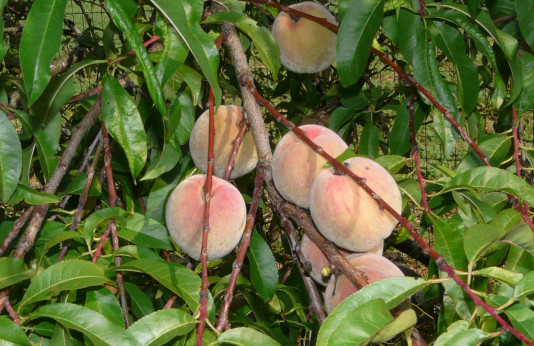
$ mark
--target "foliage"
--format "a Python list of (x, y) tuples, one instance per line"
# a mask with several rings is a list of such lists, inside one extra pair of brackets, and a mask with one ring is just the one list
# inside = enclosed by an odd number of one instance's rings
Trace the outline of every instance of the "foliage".
[[(400, 343), (416, 329), (427, 341), (437, 344), (519, 344), (512, 328), (534, 341), (534, 248), (531, 209), (534, 205), (533, 170), (534, 32), (532, 0), (453, 1), (433, 2), (398, 0), (337, 0), (328, 5), (339, 21), (336, 65), (316, 75), (296, 74), (281, 67), (278, 49), (269, 29), (278, 10), (259, 1), (107, 0), (98, 5), (105, 14), (104, 21), (84, 11), (84, 16), (70, 18), (66, 6), (89, 7), (86, 1), (40, 0), (17, 2), (3, 0), (0, 49), (1, 66), (0, 103), (0, 248), (0, 342), (8, 344), (52, 343), (77, 344), (193, 344), (197, 339), (203, 266), (189, 259), (168, 237), (164, 219), (166, 199), (175, 185), (197, 171), (193, 166), (187, 144), (195, 118), (203, 112), (211, 88), (216, 104), (242, 104), (243, 76), (236, 72), (232, 49), (216, 44), (225, 22), (236, 26), (258, 91), (294, 124), (325, 123), (351, 145), (343, 159), (357, 154), (375, 159), (391, 172), (402, 190), (404, 223), (385, 243), (389, 254), (405, 252), (405, 265), (416, 278), (391, 278), (368, 285), (341, 303), (322, 324), (311, 307), (314, 303), (299, 273), (295, 246), (284, 232), (287, 215), (282, 215), (266, 193), (262, 193), (248, 252), (236, 282), (230, 283), (236, 253), (208, 263), (209, 277), (207, 316), (210, 325), (216, 325), (228, 287), (235, 288), (228, 318), (231, 328), (222, 332), (206, 326), (201, 336), (203, 344), (298, 344), (345, 345), (388, 342)], [(410, 222), (441, 257), (428, 258), (429, 249), (406, 250)], [(274, 144), (288, 130), (266, 111), (264, 122)], [(234, 182), (249, 203), (254, 193), (254, 172)], [(468, 288), (463, 290), (444, 269), (444, 259)], [(394, 309), (409, 297), (417, 308), (400, 313)], [(487, 313), (481, 302), (493, 307), (503, 321)], [(396, 73), (413, 75), (412, 83), (396, 77)], [(448, 164), (451, 155), (460, 155), (456, 164)]]

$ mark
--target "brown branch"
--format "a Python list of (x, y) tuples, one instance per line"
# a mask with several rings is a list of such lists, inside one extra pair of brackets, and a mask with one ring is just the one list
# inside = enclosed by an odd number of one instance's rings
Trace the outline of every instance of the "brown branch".
[[(111, 153), (109, 143), (109, 136), (104, 122), (102, 119), (102, 138), (104, 150), (104, 164), (108, 186), (109, 201), (110, 207), (114, 207), (116, 205), (117, 197), (113, 177), (111, 162)], [(116, 274), (117, 283), (119, 290), (120, 301), (126, 329), (130, 326), (128, 315), (128, 310), (122, 273), (118, 272)], [(115, 221), (115, 219), (111, 219), (109, 222), (112, 237), (111, 238), (114, 252), (118, 251), (119, 247), (119, 243)], [(115, 264), (118, 268), (121, 264), (121, 256), (115, 256), (114, 259)]]
[(427, 199), (427, 195), (426, 191), (424, 187), (424, 180), (421, 171), (419, 161), (419, 155), (418, 148), (414, 126), (414, 105), (416, 96), (414, 93), (408, 103), (409, 111), (409, 122), (410, 132), (412, 143), (412, 148), (415, 167), (416, 168), (417, 178), (421, 192), (422, 196), (422, 202), (424, 210), (431, 215), (432, 211), (428, 205)]
[(214, 124), (214, 95), (213, 90), (210, 86), (209, 91), (208, 108), (209, 106), (209, 126), (208, 149), (208, 161), (206, 179), (204, 186), (205, 203), (204, 206), (204, 222), (200, 258), (202, 265), (202, 282), (200, 294), (200, 319), (197, 340), (197, 346), (201, 346), (205, 321), (207, 317), (208, 287), (208, 270), (207, 265), (208, 251), (207, 247), (210, 228), (210, 220), (209, 216), (212, 187), (213, 168), (215, 159), (214, 156), (214, 137), (215, 133)]
[[(102, 142), (99, 142), (100, 144), (97, 150), (93, 159), (93, 163), (88, 167), (88, 173), (85, 184), (84, 189), (80, 197), (74, 218), (69, 231), (75, 231), (78, 225), (81, 220), (83, 209), (87, 200), (88, 194), (93, 181), (95, 169), (98, 163), (101, 154), (103, 149)], [(65, 241), (61, 252), (57, 259), (56, 263), (57, 262), (61, 261), (67, 253), (69, 247), (70, 241)]]
[(236, 158), (244, 137), (248, 128), (248, 125), (244, 116), (240, 123), (240, 130), (236, 137), (233, 141), (233, 145), (231, 154), (229, 158), (228, 162), (223, 178), (225, 180), (229, 180), (234, 167)]
[(20, 231), (24, 226), (30, 217), (32, 216), (36, 206), (32, 206), (27, 208), (14, 224), (13, 227), (4, 240), (0, 246), (0, 256), (2, 256), (12, 242), (18, 235)]
[(12, 320), (16, 323), (20, 323), (20, 319), (18, 315), (14, 310), (9, 301), (8, 299), (5, 304), (6, 309)]
[(225, 291), (223, 303), (217, 325), (216, 329), (220, 331), (224, 330), (229, 324), (228, 319), (228, 315), (238, 277), (248, 249), (250, 245), (250, 242), (255, 219), (262, 193), (262, 189), (265, 173), (265, 167), (261, 167), (261, 163), (257, 166), (257, 171), (253, 196), (247, 219), (245, 228), (240, 245), (238, 254), (232, 266), (232, 271), (228, 286)]

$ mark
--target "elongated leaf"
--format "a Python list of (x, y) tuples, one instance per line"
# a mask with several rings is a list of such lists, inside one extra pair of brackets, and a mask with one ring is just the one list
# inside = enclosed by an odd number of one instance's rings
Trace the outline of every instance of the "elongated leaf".
[(75, 346), (75, 344), (73, 340), (70, 336), (66, 329), (60, 324), (56, 324), (55, 326), (54, 333), (51, 339), (50, 340), (50, 345)]
[(47, 299), (49, 295), (56, 293), (63, 290), (73, 290), (93, 286), (101, 285), (109, 281), (101, 267), (90, 262), (79, 260), (64, 260), (48, 268), (36, 277), (29, 286), (20, 304), (22, 306), (34, 302)]
[(185, 60), (189, 52), (187, 47), (184, 42), (174, 29), (170, 25), (159, 13), (154, 24), (154, 33), (162, 38), (164, 45), (163, 49), (160, 54), (160, 59), (156, 67), (156, 72), (160, 85), (164, 86), (174, 72)]
[(514, 291), (514, 298), (517, 300), (525, 296), (526, 296), (530, 295), (534, 293), (534, 272), (529, 272), (531, 273), (526, 274), (517, 284)]
[(123, 32), (128, 42), (134, 51), (144, 74), (148, 89), (154, 103), (161, 115), (166, 115), (166, 108), (160, 84), (145, 47), (144, 46), (140, 35), (127, 13), (120, 1), (114, 0), (105, 0), (106, 6), (114, 22), (122, 33)]
[(132, 345), (136, 344), (135, 340), (130, 337), (126, 330), (118, 326), (100, 314), (86, 307), (68, 303), (55, 303), (42, 306), (39, 308), (28, 317), (34, 319), (43, 317), (50, 318), (55, 320), (67, 328), (76, 330), (82, 333), (92, 341), (96, 345)]
[(272, 73), (274, 79), (277, 80), (278, 72), (281, 65), (280, 58), (279, 48), (270, 31), (263, 27), (259, 27), (256, 22), (244, 14), (233, 12), (221, 12), (219, 13), (215, 13), (208, 17), (204, 22), (209, 23), (215, 23), (222, 24), (226, 21), (230, 22), (252, 39), (262, 61), (265, 65)]
[[(527, 183), (526, 181), (507, 171), (493, 167), (477, 167), (458, 175), (450, 180), (444, 187), (444, 191), (448, 191), (466, 188), (473, 188), (485, 191), (500, 191), (508, 193), (520, 198), (527, 202), (530, 206), (534, 206), (534, 188)], [(506, 181), (506, 185), (502, 183)]]
[(435, 26), (430, 26), (431, 32), (435, 40), (437, 45), (447, 56), (453, 63), (458, 75), (458, 98), (464, 110), (467, 114), (471, 113), (475, 107), (478, 100), (479, 86), (477, 69), (471, 58), (467, 56), (463, 37), (458, 30), (447, 24), (437, 22)]
[(251, 281), (256, 289), (257, 293), (268, 302), (273, 298), (278, 282), (278, 273), (276, 261), (268, 245), (257, 231), (254, 230), (251, 237), (250, 246), (247, 256), (250, 262), (251, 277)]
[(28, 15), (21, 39), (20, 50), (20, 60), (23, 78), (28, 100), (28, 105), (31, 105), (43, 92), (51, 77), (50, 64), (60, 47), (63, 23), (67, 0), (35, 0)]
[(124, 285), (126, 291), (130, 298), (132, 305), (132, 310), (134, 315), (139, 318), (150, 314), (155, 311), (151, 300), (140, 288), (133, 284), (125, 281)]
[[(406, 299), (424, 287), (425, 281), (421, 279), (415, 279), (407, 277), (398, 277), (394, 278), (389, 278), (374, 282), (364, 287), (354, 294), (347, 298), (337, 306), (332, 313), (328, 315), (319, 332), (317, 343), (323, 345), (330, 345), (330, 342), (337, 342), (336, 337), (341, 334), (345, 335), (345, 330), (350, 328), (343, 324), (351, 314), (361, 308), (363, 304), (380, 299), (384, 301), (386, 309), (392, 309)], [(346, 340), (343, 341), (351, 342)]]
[(534, 311), (525, 306), (521, 304), (517, 304), (505, 310), (504, 311), (510, 320), (512, 324), (512, 326), (525, 335), (529, 340), (534, 340)]
[[(330, 345), (334, 346), (341, 345), (359, 345), (370, 339), (384, 327), (393, 321), (393, 318), (386, 307), (386, 303), (380, 299), (367, 301), (363, 303), (348, 314), (346, 316), (342, 323), (334, 328), (329, 328), (324, 323), (319, 331), (317, 343), (321, 345)], [(373, 312), (371, 315), (369, 311)]]
[(135, 103), (130, 96), (114, 78), (106, 78), (104, 81), (103, 94), (103, 118), (109, 132), (117, 141), (125, 152), (133, 179), (139, 175), (145, 164), (147, 156), (147, 152), (146, 135), (141, 117)]
[(227, 344), (241, 346), (255, 345), (274, 346), (280, 345), (280, 344), (268, 336), (254, 329), (250, 328), (241, 327), (239, 328), (233, 328), (221, 334), (217, 340), (217, 344)]
[[(4, 39), (0, 39), (0, 61), (4, 59), (6, 52), (7, 54), (8, 48), (8, 47), (3, 40)], [(0, 37), (4, 38), (3, 37), (4, 33), (4, 22), (2, 21), (0, 21)], [(0, 12), (3, 12), (4, 8), (7, 4), (7, 1), (3, 0), (4, 1), (0, 2)]]
[(10, 198), (16, 189), (22, 170), (22, 151), (20, 142), (17, 134), (11, 123), (4, 112), (0, 110), (0, 195), (2, 202), (6, 203)]
[(436, 251), (443, 255), (447, 262), (452, 265), (455, 269), (462, 270), (467, 270), (467, 259), (464, 250), (464, 245), (463, 241), (465, 230), (459, 222), (455, 222), (451, 219), (444, 219), (432, 218), (432, 222), (434, 226), (435, 246)]
[(61, 198), (52, 194), (44, 193), (33, 189), (24, 185), (19, 185), (11, 197), (9, 203), (14, 205), (24, 201), (28, 204), (33, 205), (46, 204), (57, 203), (61, 202)]
[(347, 86), (354, 84), (361, 76), (367, 64), (371, 45), (381, 23), (383, 16), (383, 11), (385, 0), (343, 0), (340, 5), (346, 9), (343, 16), (341, 17), (337, 41), (336, 58), (339, 78), (342, 85)]
[(471, 263), (475, 261), (482, 256), (489, 247), (504, 234), (504, 230), (495, 227), (487, 224), (477, 224), (468, 228), (464, 237), (464, 248), (468, 261)]
[(469, 322), (464, 320), (460, 320), (453, 323), (447, 328), (447, 332), (440, 335), (436, 341), (434, 345), (436, 346), (459, 345), (479, 345), (483, 340), (489, 336), (489, 334), (481, 329), (473, 328), (469, 328)]
[(192, 311), (196, 311), (199, 305), (200, 295), (201, 279), (194, 272), (182, 265), (175, 263), (144, 259), (131, 261), (117, 268), (117, 270), (128, 271), (134, 271), (143, 272), (151, 276), (157, 281), (181, 297), (185, 301)]
[(141, 345), (162, 345), (173, 339), (174, 337), (184, 335), (190, 332), (196, 326), (196, 321), (192, 316), (181, 310), (175, 309), (167, 309), (165, 310), (160, 310), (148, 315), (137, 321), (128, 329), (127, 333)]
[(22, 281), (30, 278), (35, 275), (35, 272), (27, 269), (27, 268), (23, 261), (17, 258), (2, 257), (0, 260), (0, 289), (10, 286)]
[[(510, 137), (499, 135), (487, 136), (484, 141), (478, 144), (478, 146), (483, 153), (488, 156), (491, 166), (499, 167), (507, 158), (512, 142)], [(462, 161), (456, 170), (456, 172), (461, 173), (478, 166), (484, 166), (483, 162), (477, 154), (470, 150), (464, 161)]]
[(384, 342), (388, 340), (394, 336), (399, 334), (407, 330), (412, 329), (417, 322), (417, 315), (413, 309), (409, 309), (401, 312), (399, 316), (395, 318), (395, 320), (380, 329), (376, 334), (372, 336), (370, 341), (373, 343), (379, 343)]
[(151, 180), (156, 178), (172, 169), (176, 165), (179, 160), (181, 156), (181, 151), (175, 148), (173, 144), (169, 142), (164, 142), (163, 149), (156, 154), (154, 158), (156, 160), (151, 161), (144, 176), (139, 180)]
[(495, 279), (501, 281), (510, 285), (515, 286), (523, 278), (522, 274), (511, 271), (506, 270), (499, 267), (487, 267), (473, 272), (474, 275), (480, 275)]
[[(409, 122), (409, 110), (407, 106), (410, 99), (408, 99), (399, 107), (395, 117), (395, 121), (391, 130), (389, 140), (390, 154), (403, 155), (409, 152), (412, 147)], [(427, 110), (424, 110), (420, 102), (415, 102), (414, 107), (414, 130), (416, 134), (427, 115)]]
[(103, 287), (99, 288), (94, 288), (87, 291), (85, 303), (85, 307), (97, 312), (105, 317), (120, 327), (124, 327), (124, 319), (121, 307), (118, 300), (112, 292), (106, 288)]
[(97, 228), (99, 224), (112, 218), (121, 223), (126, 223), (125, 217), (129, 214), (126, 211), (118, 207), (112, 207), (103, 209), (102, 209), (92, 213), (84, 222), (84, 235), (89, 235)]
[(119, 236), (130, 241), (135, 244), (149, 248), (171, 250), (172, 246), (169, 240), (169, 235), (166, 229), (159, 223), (152, 219), (147, 218), (140, 214), (134, 214), (128, 219), (126, 224), (120, 227)]
[(378, 132), (376, 128), (372, 122), (367, 122), (363, 128), (360, 139), (359, 148), (358, 152), (361, 155), (369, 156), (371, 158), (375, 158), (378, 156), (379, 148), (379, 136)]
[(217, 71), (219, 60), (219, 53), (213, 41), (200, 26), (200, 22), (203, 11), (203, 2), (183, 0), (150, 0), (155, 6), (169, 21), (177, 31), (189, 48), (199, 65), (213, 90), (215, 98), (217, 104), (219, 104), (222, 96), (222, 92), (218, 85), (217, 78)]
[(15, 323), (4, 316), (0, 316), (0, 345), (16, 345), (29, 346), (31, 345), (22, 328)]
[(522, 51), (521, 55), (516, 57), (516, 60), (519, 59), (521, 64), (522, 86), (522, 91), (519, 97), (516, 102), (517, 109), (519, 116), (526, 112), (531, 108), (534, 103), (534, 56), (528, 52)]
[(534, 2), (530, 0), (515, 0), (514, 2), (520, 29), (522, 34), (529, 46), (533, 49), (534, 45), (534, 22), (532, 21), (531, 14), (534, 13)]

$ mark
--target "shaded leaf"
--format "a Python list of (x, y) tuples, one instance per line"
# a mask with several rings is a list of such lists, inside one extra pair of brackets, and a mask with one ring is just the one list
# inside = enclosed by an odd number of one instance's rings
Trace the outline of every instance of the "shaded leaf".
[(272, 299), (275, 293), (278, 282), (278, 272), (276, 262), (270, 248), (258, 232), (254, 230), (251, 238), (249, 250), (247, 254), (250, 264), (250, 271), (251, 281), (255, 288), (257, 293), (264, 299), (268, 301)]
[(22, 202), (23, 201), (30, 205), (49, 204), (61, 202), (61, 198), (52, 194), (40, 192), (24, 185), (19, 185), (11, 197), (9, 203), (14, 205)]
[(15, 323), (4, 316), (0, 316), (0, 344), (5, 345), (20, 345), (27, 346), (31, 345), (26, 335), (20, 326)]
[(33, 270), (28, 270), (24, 262), (17, 258), (2, 257), (0, 260), (0, 289), (5, 288), (32, 277), (36, 274)]
[(529, 340), (534, 340), (534, 311), (525, 306), (521, 304), (517, 304), (505, 310), (504, 311), (510, 320), (512, 324), (512, 326), (525, 335)]
[(217, 340), (217, 344), (227, 344), (241, 346), (257, 345), (270, 346), (276, 346), (280, 344), (268, 336), (252, 328), (241, 327), (239, 328), (233, 328), (228, 330), (221, 334)]
[(175, 337), (187, 334), (195, 327), (196, 321), (192, 316), (181, 310), (175, 309), (166, 309), (157, 311), (138, 320), (128, 329), (127, 333), (141, 345), (161, 345), (167, 343)]
[(460, 320), (455, 322), (448, 327), (446, 332), (440, 335), (434, 344), (435, 346), (458, 345), (472, 346), (479, 345), (485, 338), (489, 337), (489, 333), (477, 328), (469, 328), (469, 322), (464, 320)]
[(108, 288), (103, 287), (99, 288), (89, 289), (86, 294), (85, 307), (97, 312), (105, 317), (117, 325), (123, 327), (124, 325), (124, 319), (121, 307), (118, 300), (112, 292)]
[(534, 272), (529, 272), (531, 273), (526, 274), (517, 284), (514, 290), (514, 298), (517, 300), (525, 296), (529, 295), (534, 294)]
[(22, 151), (20, 142), (16, 132), (4, 111), (0, 110), (0, 194), (1, 200), (5, 203), (8, 201), (16, 189), (22, 170)]

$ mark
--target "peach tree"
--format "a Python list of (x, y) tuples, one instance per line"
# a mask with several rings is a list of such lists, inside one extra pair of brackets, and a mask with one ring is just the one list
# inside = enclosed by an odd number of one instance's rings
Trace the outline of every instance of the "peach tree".
[[(186, 0), (0, 0), (0, 61), (0, 343), (11, 344), (208, 345), (212, 344), (319, 345), (405, 344), (416, 345), (534, 345), (534, 187), (534, 37), (534, 0), (418, 0), (342, 0), (310, 2), (259, 0), (190, 1)], [(187, 194), (176, 195), (188, 183)], [(356, 250), (373, 254), (349, 254)]]

